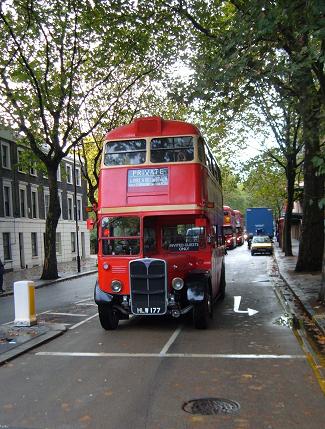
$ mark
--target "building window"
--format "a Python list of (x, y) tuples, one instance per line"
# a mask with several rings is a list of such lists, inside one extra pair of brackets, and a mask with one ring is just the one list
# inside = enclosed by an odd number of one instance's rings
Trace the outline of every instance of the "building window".
[(67, 200), (68, 204), (68, 220), (72, 220), (74, 219), (73, 212), (73, 197), (69, 196), (68, 196)]
[(8, 169), (12, 168), (11, 167), (10, 156), (10, 147), (9, 143), (1, 142), (1, 159), (2, 167)]
[(26, 188), (19, 188), (20, 212), (20, 217), (27, 217), (26, 213), (27, 209), (26, 192)]
[(50, 194), (46, 193), (44, 195), (44, 207), (45, 217), (46, 219), (49, 211), (49, 195)]
[(26, 171), (24, 167), (23, 157), (22, 155), (24, 151), (25, 150), (21, 148), (17, 148), (17, 155), (18, 167), (17, 165), (18, 172), (23, 173), (24, 173), (25, 175)]
[(37, 190), (33, 190), (31, 191), (31, 195), (32, 213), (32, 218), (37, 218), (38, 216), (38, 195)]
[(74, 253), (76, 252), (76, 234), (75, 232), (71, 232), (71, 252)]
[(73, 183), (72, 176), (72, 166), (69, 164), (66, 165), (67, 182), (68, 184), (72, 184)]
[(60, 219), (63, 219), (62, 202), (62, 193), (63, 192), (59, 191), (59, 196), (60, 212)]
[(37, 176), (37, 171), (35, 167), (36, 163), (34, 162), (33, 162), (31, 167), (30, 168), (30, 175), (33, 176)]
[(82, 200), (81, 198), (77, 198), (77, 219), (81, 221), (82, 219)]
[(11, 246), (10, 233), (6, 233), (8, 232), (4, 233), (3, 234), (3, 247), (4, 261), (10, 260), (12, 259)]
[(61, 254), (62, 252), (61, 234), (60, 232), (57, 232), (56, 235), (56, 252), (57, 254)]
[(76, 184), (77, 186), (81, 186), (81, 171), (80, 167), (76, 167), (75, 170), (75, 176)]
[(37, 239), (37, 234), (36, 232), (32, 232), (31, 235), (32, 254), (32, 257), (34, 257), (38, 256), (38, 252)]
[(12, 199), (11, 184), (4, 184), (3, 187), (3, 191), (4, 209), (4, 215), (7, 217), (12, 216)]

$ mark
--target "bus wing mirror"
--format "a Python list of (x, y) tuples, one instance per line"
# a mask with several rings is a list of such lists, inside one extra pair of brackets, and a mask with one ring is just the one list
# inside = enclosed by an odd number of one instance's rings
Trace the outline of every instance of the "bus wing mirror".
[(206, 227), (207, 223), (207, 220), (204, 218), (199, 218), (195, 219), (195, 226), (198, 227)]
[(93, 230), (95, 226), (95, 220), (91, 218), (88, 218), (86, 222), (87, 228), (87, 230)]

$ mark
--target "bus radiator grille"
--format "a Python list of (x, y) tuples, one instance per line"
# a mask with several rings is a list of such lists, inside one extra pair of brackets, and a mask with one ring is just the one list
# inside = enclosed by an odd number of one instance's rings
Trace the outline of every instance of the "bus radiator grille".
[(147, 258), (143, 259), (138, 259), (130, 262), (130, 282), (131, 304), (131, 310), (133, 314), (154, 315), (158, 315), (165, 314), (167, 310), (167, 281), (166, 262), (161, 260)]

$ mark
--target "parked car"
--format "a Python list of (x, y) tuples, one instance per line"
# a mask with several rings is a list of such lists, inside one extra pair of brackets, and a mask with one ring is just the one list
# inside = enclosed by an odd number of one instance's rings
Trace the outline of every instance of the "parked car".
[(254, 236), (251, 242), (251, 255), (254, 255), (258, 253), (273, 255), (273, 243), (269, 236)]

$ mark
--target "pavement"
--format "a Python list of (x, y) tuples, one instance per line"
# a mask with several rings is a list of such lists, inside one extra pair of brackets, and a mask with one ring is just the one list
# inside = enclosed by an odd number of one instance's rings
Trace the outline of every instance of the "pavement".
[[(0, 365), (4, 364), (18, 356), (64, 333), (67, 330), (64, 324), (40, 322), (32, 326), (15, 326), (14, 321), (6, 324), (0, 325)], [(76, 261), (58, 263), (58, 268), (59, 278), (54, 280), (41, 280), (42, 267), (35, 267), (18, 271), (6, 272), (4, 276), (3, 288), (5, 292), (0, 295), (0, 300), (7, 296), (13, 295), (13, 287), (15, 281), (29, 280), (33, 281), (36, 289), (83, 276), (89, 275), (97, 272), (97, 255), (91, 255), (91, 257), (80, 262), (80, 272), (78, 272)]]
[[(298, 304), (303, 311), (305, 316), (312, 324), (316, 326), (317, 336), (325, 343), (325, 305), (321, 305), (318, 300), (318, 296), (321, 285), (321, 273), (296, 273), (294, 270), (298, 254), (299, 244), (298, 240), (293, 240), (293, 257), (285, 257), (277, 243), (275, 243), (274, 250), (275, 261), (278, 269), (278, 273)], [(64, 325), (49, 323), (39, 323), (33, 326), (27, 327), (15, 326), (13, 322), (4, 325), (0, 325), (0, 365), (31, 349), (64, 333), (66, 329)], [(48, 286), (65, 280), (95, 273), (97, 270), (97, 258), (95, 256), (81, 262), (81, 272), (77, 271), (76, 260), (69, 263), (58, 263), (58, 269), (60, 278), (55, 280), (48, 281), (40, 280), (42, 267), (36, 267), (15, 272), (6, 273), (4, 276), (4, 285), (5, 293), (0, 296), (0, 300), (4, 296), (13, 295), (13, 282), (21, 280), (33, 280), (36, 288)], [(287, 304), (291, 299), (287, 297), (283, 287), (279, 287), (276, 292), (281, 295)], [(298, 305), (293, 306), (289, 305), (290, 311), (294, 314)], [(301, 312), (295, 316), (297, 319), (301, 318)]]
[[(325, 304), (321, 304), (319, 300), (319, 294), (321, 287), (321, 272), (313, 273), (298, 273), (294, 271), (295, 269), (299, 247), (299, 241), (292, 239), (292, 250), (293, 256), (289, 257), (285, 255), (275, 242), (274, 251), (275, 260), (278, 268), (278, 272), (294, 299), (288, 298), (285, 291), (280, 288), (277, 290), (288, 306), (291, 312), (301, 326), (305, 328), (313, 339), (315, 345), (320, 353), (325, 355)], [(298, 307), (303, 310), (301, 312)]]

